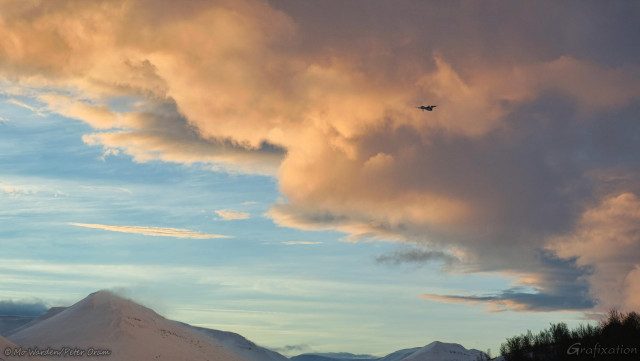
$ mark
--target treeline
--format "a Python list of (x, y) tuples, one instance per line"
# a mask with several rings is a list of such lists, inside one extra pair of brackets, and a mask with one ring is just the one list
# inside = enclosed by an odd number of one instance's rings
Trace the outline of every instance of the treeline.
[(623, 313), (616, 310), (610, 310), (607, 318), (601, 321), (598, 326), (588, 325), (580, 325), (573, 329), (569, 329), (565, 323), (552, 324), (549, 328), (535, 334), (530, 331), (524, 334), (509, 338), (500, 346), (500, 351), (507, 361), (557, 361), (564, 360), (579, 361), (586, 360), (597, 361), (640, 360), (640, 316), (637, 312)]

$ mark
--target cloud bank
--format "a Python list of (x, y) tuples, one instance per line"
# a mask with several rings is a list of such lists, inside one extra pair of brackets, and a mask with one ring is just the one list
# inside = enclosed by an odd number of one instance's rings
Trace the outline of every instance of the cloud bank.
[(48, 308), (44, 303), (40, 302), (22, 302), (10, 300), (0, 300), (0, 316), (37, 316), (45, 312)]
[[(214, 169), (269, 174), (277, 178), (284, 199), (267, 213), (280, 225), (308, 229), (333, 229), (345, 232), (348, 240), (375, 239), (416, 243), (433, 254), (455, 254), (449, 272), (496, 272), (514, 277), (516, 287), (531, 287), (538, 296), (515, 296), (517, 288), (492, 296), (437, 296), (430, 299), (497, 302), (516, 310), (588, 309), (597, 306), (637, 307), (640, 238), (633, 225), (638, 224), (640, 138), (640, 51), (629, 34), (640, 33), (640, 5), (542, 1), (535, 4), (500, 1), (487, 4), (454, 1), (440, 4), (406, 1), (327, 1), (320, 4), (286, 0), (192, 1), (182, 2), (138, 0), (29, 2), (6, 0), (0, 2), (0, 75), (8, 82), (31, 90), (48, 111), (84, 121), (95, 130), (82, 139), (89, 145), (103, 147), (106, 155), (126, 154), (141, 162), (209, 163)], [(434, 112), (419, 112), (414, 107), (426, 103), (439, 105)], [(603, 255), (597, 249), (612, 250)]]

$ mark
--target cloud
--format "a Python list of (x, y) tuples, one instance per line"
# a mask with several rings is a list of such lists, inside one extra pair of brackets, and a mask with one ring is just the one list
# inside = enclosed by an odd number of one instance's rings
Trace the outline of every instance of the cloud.
[(106, 186), (93, 186), (83, 185), (79, 187), (90, 191), (97, 191), (95, 190), (112, 192), (125, 193), (131, 195), (133, 195), (133, 191), (127, 188), (122, 187)]
[(202, 233), (191, 231), (186, 229), (153, 227), (131, 226), (120, 226), (96, 224), (76, 223), (69, 223), (70, 225), (87, 228), (99, 229), (116, 232), (138, 234), (150, 236), (157, 236), (181, 238), (205, 239), (224, 238), (230, 238), (230, 236)]
[(0, 182), (0, 193), (4, 193), (12, 196), (25, 195), (37, 193), (37, 191), (33, 189), (22, 186), (18, 186), (4, 183)]
[(313, 351), (313, 349), (307, 344), (299, 344), (295, 345), (286, 345), (282, 347), (274, 348), (272, 348), (273, 351), (281, 353), (285, 355), (291, 356), (305, 353), (309, 353)]
[(443, 262), (449, 266), (456, 262), (460, 262), (460, 259), (449, 253), (438, 251), (434, 251), (419, 249), (409, 249), (405, 250), (400, 250), (384, 254), (376, 258), (376, 262), (394, 265), (398, 265), (406, 263), (422, 264), (435, 261)]
[(323, 244), (323, 242), (304, 241), (284, 241), (280, 243), (284, 245), (314, 245)]
[(89, 145), (100, 145), (105, 149), (105, 154), (116, 155), (121, 152), (130, 155), (136, 162), (147, 162), (153, 160), (160, 160), (168, 162), (191, 164), (196, 163), (212, 164), (224, 169), (234, 169), (238, 171), (268, 174), (275, 172), (277, 165), (283, 154), (283, 150), (267, 142), (263, 142), (255, 146), (235, 141), (230, 138), (205, 138), (197, 132), (189, 122), (179, 113), (175, 103), (168, 101), (166, 103), (138, 106), (135, 111), (120, 115), (119, 129), (85, 135), (82, 140)]
[(230, 210), (223, 209), (221, 210), (215, 210), (215, 213), (223, 220), (239, 220), (246, 219), (250, 218), (250, 214), (248, 213)]
[(38, 99), (46, 104), (48, 110), (67, 117), (86, 121), (90, 125), (95, 128), (102, 129), (109, 129), (117, 126), (117, 116), (114, 112), (110, 111), (106, 105), (94, 105), (89, 102), (75, 99), (74, 98), (63, 94), (47, 93), (39, 96)]
[(587, 297), (586, 299), (583, 294), (577, 294), (572, 297), (567, 297), (567, 295), (552, 295), (540, 292), (523, 292), (524, 290), (517, 288), (512, 288), (503, 291), (496, 295), (480, 296), (470, 296), (448, 295), (426, 294), (421, 295), (422, 298), (433, 301), (451, 303), (460, 303), (486, 306), (488, 312), (500, 312), (508, 310), (514, 310), (522, 312), (541, 312), (564, 311), (584, 311), (593, 308), (595, 304)]
[[(69, 283), (87, 289), (95, 289), (97, 281), (113, 285), (129, 285), (135, 288), (142, 284), (150, 284), (157, 282), (164, 284), (173, 280), (195, 280), (197, 284), (214, 287), (223, 286), (254, 294), (296, 296), (316, 300), (326, 294), (343, 294), (349, 292), (366, 292), (371, 290), (371, 283), (355, 283), (344, 280), (325, 281), (302, 277), (291, 277), (290, 273), (274, 274), (269, 267), (248, 269), (242, 265), (225, 267), (219, 266), (195, 266), (156, 264), (119, 264), (45, 262), (41, 260), (28, 259), (2, 258), (0, 262), (0, 273), (6, 282), (20, 284), (49, 285), (53, 282), (62, 284)], [(400, 292), (406, 287), (400, 284), (387, 286), (395, 293)], [(52, 281), (48, 275), (70, 276), (63, 280)], [(256, 269), (260, 270), (261, 277), (256, 277)], [(225, 311), (233, 311), (235, 307), (230, 307)], [(247, 310), (237, 310), (243, 313)]]
[(45, 304), (39, 301), (37, 302), (24, 302), (9, 300), (0, 300), (0, 315), (5, 316), (37, 316), (45, 312), (48, 308)]
[[(627, 34), (640, 31), (637, 5), (536, 3), (535, 12), (526, 4), (430, 4), (406, 1), (391, 5), (383, 1), (313, 4), (282, 0), (270, 2), (251, 0), (177, 3), (168, 1), (120, 0), (105, 2), (0, 2), (0, 76), (45, 103), (49, 111), (81, 119), (96, 130), (82, 137), (87, 145), (103, 147), (105, 155), (129, 155), (137, 162), (157, 161), (208, 164), (212, 169), (267, 174), (277, 178), (282, 200), (266, 213), (279, 225), (307, 229), (330, 229), (346, 232), (346, 240), (374, 239), (409, 242), (438, 253), (454, 249), (465, 255), (451, 272), (492, 272), (508, 275), (548, 296), (563, 297), (577, 308), (585, 304), (562, 290), (573, 282), (590, 289), (587, 296), (605, 304), (608, 297), (636, 302), (630, 294), (639, 275), (635, 265), (618, 252), (623, 271), (607, 272), (608, 266), (620, 264), (577, 249), (575, 238), (590, 227), (584, 220), (593, 209), (623, 194), (640, 195), (639, 143), (637, 115), (640, 110), (640, 51)], [(598, 286), (600, 277), (611, 277), (630, 286), (608, 288)], [(612, 239), (628, 239), (625, 227), (611, 227)], [(434, 112), (419, 112), (413, 107), (427, 103), (439, 105)], [(622, 250), (631, 247), (622, 241), (613, 248)], [(558, 305), (538, 296), (539, 302)]]
[(29, 110), (39, 115), (41, 110), (24, 102), (21, 101), (14, 98), (11, 98), (7, 100), (7, 102), (18, 106)]
[[(535, 260), (534, 267), (526, 265), (518, 267), (512, 266), (510, 270), (500, 270), (501, 274), (510, 279), (515, 279), (510, 288), (487, 295), (455, 295), (425, 294), (420, 296), (425, 299), (442, 302), (464, 303), (472, 305), (486, 307), (488, 312), (495, 312), (509, 310), (524, 312), (577, 311), (586, 311), (592, 309), (597, 305), (597, 301), (590, 293), (590, 286), (587, 277), (593, 271), (590, 267), (576, 265), (575, 259), (566, 259), (558, 257), (555, 253), (547, 251), (540, 251), (534, 256)], [(458, 257), (458, 262), (446, 265), (445, 270), (454, 271), (458, 268), (460, 272), (474, 272), (476, 269), (464, 270), (470, 264), (464, 261), (464, 257)]]
[(590, 293), (604, 309), (616, 308), (626, 310), (636, 310), (640, 305), (640, 296), (637, 292), (640, 272), (640, 260), (638, 256), (640, 252), (640, 198), (633, 193), (624, 193), (619, 195), (610, 197), (588, 209), (581, 215), (574, 230), (568, 234), (550, 239), (548, 248), (557, 253), (560, 257), (576, 259), (576, 264), (585, 267), (590, 267), (593, 271), (587, 277), (590, 286)]

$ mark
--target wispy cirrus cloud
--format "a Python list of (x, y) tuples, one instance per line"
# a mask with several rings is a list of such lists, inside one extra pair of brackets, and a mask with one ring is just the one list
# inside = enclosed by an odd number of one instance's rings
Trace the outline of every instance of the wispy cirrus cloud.
[(203, 239), (228, 238), (232, 236), (202, 233), (185, 229), (156, 227), (134, 226), (121, 226), (97, 224), (77, 223), (68, 223), (71, 225), (79, 227), (87, 228), (100, 229), (108, 231), (155, 236), (182, 238)]
[(405, 249), (384, 254), (376, 258), (376, 262), (395, 265), (399, 265), (404, 263), (423, 264), (431, 262), (443, 262), (449, 266), (455, 262), (460, 262), (460, 259), (453, 255), (442, 251), (435, 251), (419, 249)]
[(284, 245), (316, 245), (323, 244), (323, 242), (311, 241), (284, 241), (280, 243)]
[(27, 109), (37, 114), (41, 114), (41, 109), (14, 98), (11, 98), (7, 100), (8, 103)]
[(34, 189), (29, 188), (22, 186), (14, 185), (0, 182), (0, 193), (3, 193), (15, 196), (16, 195), (24, 194), (24, 195), (37, 193), (38, 192)]
[(215, 213), (219, 216), (221, 220), (241, 220), (250, 218), (250, 214), (249, 213), (230, 210), (224, 209), (220, 209), (222, 210), (215, 210)]

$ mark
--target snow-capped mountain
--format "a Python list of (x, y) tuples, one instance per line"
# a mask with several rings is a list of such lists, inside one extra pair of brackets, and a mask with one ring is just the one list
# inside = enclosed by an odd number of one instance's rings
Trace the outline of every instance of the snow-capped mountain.
[(472, 349), (469, 350), (458, 344), (452, 343), (446, 343), (435, 341), (399, 360), (402, 361), (474, 361), (487, 360), (490, 358), (483, 352), (478, 350)]
[[(12, 349), (17, 347), (17, 346), (5, 338), (1, 336), (0, 337), (0, 352), (3, 352), (7, 349)], [(6, 355), (0, 354), (0, 359), (7, 360), (9, 359)]]
[[(157, 361), (161, 360), (182, 361), (281, 361), (277, 358), (243, 357), (212, 337), (187, 325), (166, 319), (149, 309), (107, 291), (100, 291), (90, 295), (79, 302), (59, 312), (53, 312), (39, 321), (9, 336), (10, 341), (23, 347), (37, 347), (44, 350), (48, 347), (55, 351), (71, 345), (77, 350), (87, 353), (91, 350), (108, 350), (110, 356), (100, 357), (101, 360), (135, 361)], [(54, 357), (58, 360), (78, 360), (78, 357), (66, 355), (70, 357)], [(250, 355), (252, 350), (246, 350), (245, 355)], [(255, 351), (260, 353), (261, 349), (256, 347)]]
[(349, 353), (343, 352), (338, 353), (309, 353), (303, 354), (289, 358), (294, 361), (374, 361), (378, 359), (377, 357), (370, 355), (357, 355)]
[(21, 350), (20, 347), (0, 335), (0, 361), (16, 361), (20, 360), (39, 361), (44, 361), (44, 359), (36, 357), (31, 357), (27, 355), (25, 350)]
[(191, 326), (184, 324), (188, 327), (202, 333), (207, 336), (212, 338), (235, 353), (241, 356), (248, 361), (288, 361), (289, 359), (278, 353), (259, 346), (240, 335), (235, 333)]
[(32, 321), (35, 317), (31, 316), (0, 316), (0, 334), (5, 336), (11, 331), (23, 326), (28, 323)]
[(421, 349), (421, 347), (417, 347), (415, 348), (414, 348), (399, 350), (388, 355), (376, 361), (400, 361)]
[[(490, 360), (484, 352), (473, 349), (469, 350), (458, 344), (435, 341), (421, 348), (420, 347), (400, 350), (381, 358), (368, 357), (367, 361), (479, 361)], [(338, 353), (326, 353), (324, 354), (316, 353), (314, 354), (305, 354), (290, 358), (293, 361), (351, 361), (356, 360), (353, 358), (343, 357)], [(363, 358), (358, 359), (363, 361)]]
[(22, 322), (18, 324), (14, 324), (13, 327), (8, 327), (0, 333), (6, 337), (7, 337), (33, 325), (46, 319), (49, 318), (66, 309), (66, 307), (52, 307), (44, 313), (36, 317), (24, 317)]
[[(86, 358), (89, 352), (102, 352), (108, 355), (99, 358), (106, 361), (164, 361), (285, 361), (290, 360), (280, 354), (257, 345), (238, 334), (198, 327), (166, 319), (152, 310), (107, 291), (98, 291), (69, 307), (59, 307), (53, 308), (27, 323), (7, 332), (7, 338), (0, 337), (0, 351), (17, 349), (47, 351), (44, 358), (29, 357), (30, 360), (78, 360), (78, 354), (72, 352), (83, 352)], [(435, 341), (424, 347), (399, 350), (381, 358), (368, 355), (356, 355), (348, 353), (325, 353), (305, 354), (292, 357), (292, 361), (470, 361), (489, 360), (485, 353), (473, 349), (469, 350), (458, 344)], [(0, 355), (0, 361), (24, 359), (25, 355), (19, 356), (14, 355)]]

